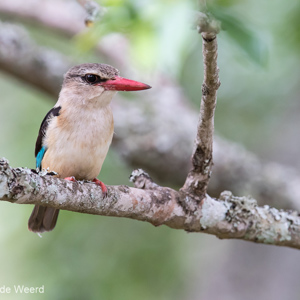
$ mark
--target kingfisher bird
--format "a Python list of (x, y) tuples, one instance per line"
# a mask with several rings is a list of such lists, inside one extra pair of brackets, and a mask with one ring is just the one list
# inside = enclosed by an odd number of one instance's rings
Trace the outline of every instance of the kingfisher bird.
[[(72, 181), (81, 180), (92, 181), (101, 187), (104, 198), (107, 194), (107, 186), (97, 179), (111, 143), (114, 130), (113, 116), (110, 103), (117, 91), (137, 91), (151, 88), (149, 85), (120, 77), (117, 69), (107, 64), (85, 63), (73, 67), (64, 75), (64, 79), (57, 103), (46, 115), (41, 124), (35, 147), (36, 167), (41, 170), (46, 169), (56, 172), (57, 177)], [(39, 205), (35, 205), (28, 222), (29, 231), (40, 233), (53, 230), (57, 221), (59, 209)]]

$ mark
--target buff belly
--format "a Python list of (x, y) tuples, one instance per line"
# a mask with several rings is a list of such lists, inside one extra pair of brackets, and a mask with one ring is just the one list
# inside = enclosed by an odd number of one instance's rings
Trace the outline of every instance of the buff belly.
[(87, 147), (85, 148), (78, 147), (77, 145), (64, 145), (64, 147), (59, 150), (54, 150), (49, 149), (45, 154), (44, 158), (42, 162), (42, 168), (49, 168), (49, 170), (57, 172), (59, 177), (63, 178), (73, 176), (79, 180), (91, 180), (96, 177), (97, 177), (101, 170), (102, 165), (108, 151), (108, 147), (104, 147), (101, 145), (94, 151), (90, 151)]
[(74, 122), (72, 126), (59, 126), (59, 121), (55, 120), (49, 124), (49, 129), (45, 138), (47, 150), (42, 161), (42, 168), (47, 168), (58, 173), (58, 177), (63, 178), (73, 176), (79, 180), (91, 180), (98, 176), (112, 140), (113, 132), (113, 119), (110, 111), (103, 111), (103, 117), (99, 111), (94, 116), (90, 116), (90, 118), (81, 120), (81, 122)]

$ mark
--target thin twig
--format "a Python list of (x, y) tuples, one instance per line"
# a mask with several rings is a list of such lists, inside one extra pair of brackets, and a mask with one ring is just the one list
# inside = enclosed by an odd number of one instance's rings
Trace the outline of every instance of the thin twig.
[(201, 32), (203, 43), (202, 50), (203, 54), (204, 72), (204, 78), (202, 86), (202, 95), (200, 108), (200, 112), (194, 149), (192, 157), (192, 169), (189, 173), (182, 189), (184, 191), (192, 194), (196, 194), (198, 198), (198, 204), (205, 197), (213, 163), (213, 145), (214, 123), (214, 116), (217, 100), (217, 91), (220, 85), (217, 63), (217, 45), (216, 30), (209, 26), (206, 19), (206, 22), (199, 22), (198, 31)]
[(97, 3), (97, 2), (89, 0), (77, 0), (77, 1), (85, 10), (87, 14), (86, 18), (85, 19), (85, 25), (87, 26), (91, 26), (103, 16), (106, 10)]

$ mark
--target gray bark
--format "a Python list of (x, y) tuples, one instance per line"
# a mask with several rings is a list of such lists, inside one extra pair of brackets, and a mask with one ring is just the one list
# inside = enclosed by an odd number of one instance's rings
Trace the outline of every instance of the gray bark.
[(125, 185), (119, 186), (108, 186), (108, 196), (103, 199), (101, 189), (96, 185), (90, 182), (72, 182), (53, 177), (45, 172), (37, 173), (33, 170), (21, 168), (11, 168), (7, 160), (0, 159), (0, 200), (21, 204), (38, 204), (81, 213), (109, 216), (124, 217), (148, 222), (156, 226), (165, 225), (175, 229), (181, 229), (190, 232), (200, 232), (212, 234), (223, 239), (242, 239), (248, 241), (290, 247), (300, 249), (300, 218), (298, 213), (291, 211), (280, 211), (269, 206), (259, 207), (254, 199), (247, 197), (235, 197), (229, 192), (222, 193), (219, 199), (214, 199), (206, 195), (201, 204), (196, 210), (190, 211), (191, 204), (197, 200), (191, 195), (155, 184), (148, 175), (140, 169), (133, 172), (131, 178), (135, 185), (134, 189)]

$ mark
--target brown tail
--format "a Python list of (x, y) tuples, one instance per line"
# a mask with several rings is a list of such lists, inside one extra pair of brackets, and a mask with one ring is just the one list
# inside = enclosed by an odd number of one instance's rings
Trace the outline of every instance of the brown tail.
[(58, 216), (59, 210), (54, 208), (41, 206), (39, 205), (35, 205), (35, 206), (28, 221), (28, 229), (33, 232), (40, 233), (53, 230), (56, 224)]

